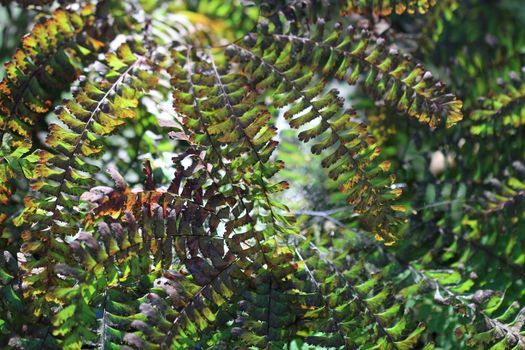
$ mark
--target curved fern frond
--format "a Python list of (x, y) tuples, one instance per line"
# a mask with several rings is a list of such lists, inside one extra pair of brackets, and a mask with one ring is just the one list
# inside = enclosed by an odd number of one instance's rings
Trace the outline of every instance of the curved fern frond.
[(416, 13), (425, 14), (433, 6), (435, 6), (438, 0), (364, 0), (348, 0), (347, 7), (342, 12), (342, 14), (357, 13), (371, 13), (382, 16), (388, 16), (394, 12), (399, 15), (405, 12), (412, 14)]
[[(317, 336), (309, 336), (305, 341), (312, 345), (327, 347), (342, 347), (346, 349), (352, 349), (369, 344), (375, 344), (372, 349), (392, 348), (390, 349), (414, 349), (425, 328), (423, 324), (419, 324), (414, 330), (410, 330), (407, 325), (407, 315), (401, 315), (401, 311), (403, 300), (397, 299), (393, 303), (388, 302), (393, 298), (391, 285), (384, 284), (382, 273), (373, 273), (366, 268), (363, 260), (353, 261), (353, 265), (342, 271), (335, 265), (342, 267), (347, 265), (342, 257), (333, 262), (326, 258), (327, 254), (311, 243), (306, 243), (306, 247), (313, 248), (316, 253), (306, 260), (302, 260), (301, 253), (297, 253), (303, 262), (307, 278), (313, 285), (315, 289), (314, 293), (319, 295), (321, 303), (310, 305), (311, 310), (305, 315), (304, 320), (308, 326), (311, 322), (312, 330), (322, 333)], [(316, 271), (320, 277), (316, 277), (312, 271)], [(316, 299), (311, 298), (310, 302)]]
[(0, 84), (1, 97), (0, 106), (2, 113), (0, 121), (1, 134), (2, 138), (5, 133), (11, 133), (25, 137), (29, 135), (31, 126), (35, 123), (38, 117), (49, 111), (60, 92), (66, 89), (69, 85), (80, 73), (80, 63), (85, 56), (96, 53), (102, 47), (103, 43), (88, 35), (90, 26), (94, 23), (93, 7), (87, 5), (78, 14), (71, 11), (56, 10), (46, 22), (36, 24), (29, 35), (23, 37), (22, 48), (17, 50), (12, 61), (6, 63), (6, 76)]
[[(283, 166), (281, 162), (271, 162), (270, 158), (277, 144), (273, 139), (276, 129), (267, 123), (270, 117), (269, 112), (259, 105), (250, 105), (256, 97), (254, 91), (249, 91), (243, 82), (244, 78), (237, 73), (223, 74), (217, 66), (211, 53), (207, 56), (210, 62), (200, 61), (192, 62), (191, 52), (187, 50), (186, 55), (180, 52), (173, 53), (181, 68), (186, 66), (189, 73), (173, 68), (174, 83), (177, 88), (174, 94), (176, 110), (184, 116), (186, 125), (200, 133), (195, 136), (195, 143), (211, 146), (207, 160), (212, 164), (216, 164), (225, 171), (225, 175), (217, 174), (219, 184), (229, 184), (237, 197), (242, 209), (245, 213), (246, 219), (251, 220), (253, 202), (258, 203), (263, 211), (255, 213), (256, 218), (273, 229), (271, 235), (289, 234), (287, 219), (277, 212), (287, 208), (277, 206), (275, 201), (271, 199), (272, 194), (287, 187), (286, 183), (272, 184), (267, 181)], [(243, 195), (239, 186), (240, 180), (246, 186), (260, 189), (261, 196), (250, 198), (249, 192), (258, 192), (251, 190)]]
[[(245, 37), (244, 46), (234, 44), (228, 47), (229, 56), (238, 56), (243, 70), (252, 79), (256, 89), (260, 91), (272, 91), (273, 95), (270, 104), (278, 108), (291, 107), (284, 115), (294, 129), (313, 123), (311, 128), (301, 132), (298, 137), (304, 141), (317, 140), (311, 149), (316, 155), (328, 148), (332, 152), (323, 159), (323, 166), (331, 168), (330, 176), (336, 180), (342, 173), (350, 173), (342, 186), (342, 191), (350, 193), (348, 199), (350, 204), (355, 204), (357, 213), (365, 213), (369, 228), (388, 243), (393, 242), (394, 236), (389, 225), (395, 225), (395, 211), (403, 209), (398, 206), (385, 204), (399, 196), (400, 190), (387, 188), (394, 180), (381, 178), (380, 173), (389, 169), (389, 162), (373, 162), (379, 153), (373, 138), (366, 132), (366, 125), (359, 123), (353, 110), (342, 111), (343, 103), (335, 90), (323, 95), (325, 76), (333, 76), (356, 83), (363, 72), (368, 72), (364, 85), (398, 109), (434, 126), (443, 119), (447, 119), (447, 125), (452, 125), (461, 118), (461, 102), (451, 95), (443, 95), (443, 83), (434, 81), (430, 72), (425, 73), (421, 66), (414, 66), (406, 59), (392, 53), (387, 53), (382, 42), (369, 48), (370, 35), (365, 31), (359, 33), (351, 26), (344, 36), (341, 27), (337, 25), (327, 38), (323, 39), (323, 24), (319, 24), (314, 31), (313, 39), (285, 34), (270, 34), (264, 25), (259, 34), (253, 33)], [(322, 75), (319, 79), (305, 65)], [(292, 52), (298, 59), (291, 60)]]
[(5, 205), (12, 192), (9, 182), (17, 174), (27, 175), (29, 166), (19, 158), (30, 150), (32, 143), (34, 126), (52, 107), (62, 91), (67, 91), (71, 83), (77, 79), (83, 66), (104, 46), (103, 42), (95, 38), (91, 32), (95, 21), (94, 8), (90, 5), (86, 5), (77, 12), (57, 9), (45, 22), (36, 24), (28, 35), (23, 38), (22, 47), (16, 51), (12, 60), (5, 64), (6, 76), (0, 83), (0, 139), (2, 150), (0, 155), (0, 201)]
[[(275, 89), (273, 105), (280, 108), (291, 106), (284, 116), (293, 128), (299, 128), (318, 119), (319, 123), (299, 133), (299, 139), (305, 142), (315, 139), (312, 149), (313, 154), (320, 154), (327, 149), (331, 151), (323, 158), (322, 166), (330, 169), (329, 176), (336, 181), (342, 174), (346, 178), (341, 186), (342, 191), (348, 194), (348, 203), (355, 206), (355, 211), (365, 215), (372, 231), (377, 230), (377, 235), (390, 244), (395, 239), (389, 226), (395, 224), (394, 211), (387, 203), (389, 198), (393, 199), (399, 197), (400, 191), (386, 188), (392, 182), (387, 179), (382, 179), (380, 173), (388, 170), (389, 164), (374, 162), (379, 150), (375, 147), (373, 139), (366, 131), (366, 125), (355, 121), (355, 111), (349, 110), (343, 111), (343, 102), (334, 89), (322, 96), (323, 82), (312, 81), (314, 76), (305, 69), (298, 69), (298, 65), (287, 67), (286, 57), (279, 61), (279, 57), (272, 54), (271, 50), (256, 53), (238, 46), (233, 46), (242, 56), (241, 65), (258, 89)], [(286, 67), (283, 71), (279, 70), (279, 66)], [(277, 94), (281, 91), (288, 91), (288, 93)]]
[[(52, 266), (65, 261), (67, 255), (62, 253), (66, 247), (60, 237), (75, 235), (80, 229), (80, 223), (72, 218), (71, 213), (78, 213), (78, 197), (95, 183), (94, 175), (99, 171), (98, 167), (89, 163), (86, 159), (97, 157), (102, 150), (101, 137), (110, 133), (123, 124), (123, 119), (134, 117), (134, 110), (143, 91), (155, 84), (156, 78), (150, 71), (146, 57), (140, 55), (144, 51), (139, 47), (135, 47), (135, 54), (127, 44), (123, 44), (115, 53), (107, 53), (104, 79), (97, 83), (87, 82), (77, 92), (74, 99), (67, 102), (60, 109), (58, 116), (65, 126), (51, 123), (46, 141), (51, 150), (36, 151), (38, 162), (34, 171), (34, 178), (31, 185), (35, 194), (22, 214), (23, 221), (32, 224), (31, 231), (26, 231), (26, 241), (21, 249), (30, 256), (24, 268), (27, 274), (25, 280), (30, 289), (25, 292), (28, 297), (36, 297), (48, 290), (48, 286), (57, 283), (57, 277), (52, 274)], [(34, 261), (41, 253), (45, 258)]]
[[(121, 184), (119, 191), (110, 191), (103, 188), (95, 188), (83, 198), (97, 202), (97, 215), (110, 215), (124, 208), (136, 213), (138, 220), (137, 224), (144, 238), (142, 244), (146, 250), (141, 254), (144, 260), (149, 255), (152, 263), (143, 265), (144, 272), (152, 271), (148, 266), (162, 266), (162, 270), (177, 266), (184, 266), (197, 288), (194, 292), (188, 292), (185, 305), (171, 305), (170, 300), (165, 300), (167, 310), (163, 311), (158, 321), (138, 324), (139, 330), (126, 338), (138, 347), (153, 348), (151, 344), (160, 343), (162, 348), (179, 347), (190, 344), (196, 345), (205, 343), (204, 333), (225, 325), (226, 319), (235, 320), (243, 331), (227, 341), (263, 346), (261, 342), (280, 343), (283, 337), (281, 324), (274, 322), (276, 316), (269, 310), (268, 319), (259, 321), (252, 320), (253, 312), (243, 313), (251, 308), (251, 304), (265, 298), (272, 300), (286, 291), (282, 289), (293, 270), (289, 254), (275, 252), (274, 242), (270, 240), (257, 244), (257, 235), (263, 237), (264, 233), (255, 231), (245, 219), (226, 221), (233, 215), (239, 215), (232, 198), (228, 199), (218, 192), (214, 185), (205, 189), (190, 179), (184, 183), (179, 172), (167, 193), (151, 188), (145, 191), (133, 192)], [(229, 315), (236, 310), (228, 310), (236, 300), (244, 305), (243, 310), (237, 317)], [(282, 307), (289, 304), (280, 297), (275, 302)], [(117, 245), (112, 244), (114, 252), (125, 254)], [(217, 234), (223, 220), (226, 232)], [(141, 332), (154, 326), (158, 328), (155, 332)], [(265, 273), (264, 264), (272, 264), (272, 268)], [(128, 210), (126, 222), (134, 220)], [(191, 167), (183, 178), (197, 168)], [(283, 280), (274, 285), (274, 278)], [(258, 334), (267, 328), (266, 335)], [(291, 328), (288, 336), (293, 337)], [(255, 326), (260, 322), (265, 326)], [(172, 255), (173, 248), (177, 256)]]
[[(42, 224), (50, 223), (54, 220), (67, 222), (60, 213), (62, 208), (73, 209), (74, 199), (82, 194), (88, 186), (93, 185), (93, 177), (99, 169), (82, 159), (97, 158), (103, 150), (99, 139), (114, 132), (125, 123), (125, 119), (134, 117), (134, 110), (142, 93), (155, 85), (157, 79), (152, 73), (142, 48), (138, 47), (132, 48), (124, 43), (115, 53), (107, 53), (104, 79), (98, 83), (86, 82), (76, 94), (74, 99), (69, 101), (59, 108), (58, 119), (65, 125), (51, 124), (45, 142), (53, 151), (36, 151), (39, 160), (34, 172), (34, 180), (31, 188), (36, 192), (43, 192), (51, 195), (54, 200), (43, 198), (40, 207), (44, 212), (28, 209), (26, 215), (28, 220)], [(60, 232), (59, 225), (54, 227)]]
[[(385, 102), (398, 110), (434, 127), (443, 121), (450, 127), (462, 119), (462, 102), (453, 95), (446, 93), (444, 83), (436, 80), (430, 72), (425, 70), (421, 64), (416, 64), (407, 56), (400, 54), (397, 50), (387, 49), (385, 39), (372, 37), (369, 31), (350, 26), (345, 29), (340, 25), (328, 28), (321, 24), (315, 28), (314, 34), (309, 37), (292, 34), (269, 34), (281, 48), (277, 52), (288, 51), (302, 54), (302, 59), (323, 76), (333, 76), (338, 79), (345, 80), (351, 85), (356, 84), (362, 74), (367, 74), (362, 83), (365, 89), (375, 97), (384, 99)], [(252, 34), (244, 41), (249, 47), (264, 42), (266, 34)]]

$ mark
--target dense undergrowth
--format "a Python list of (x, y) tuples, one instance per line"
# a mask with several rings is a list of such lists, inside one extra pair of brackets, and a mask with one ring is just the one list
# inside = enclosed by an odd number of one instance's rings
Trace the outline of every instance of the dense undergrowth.
[(7, 349), (375, 349), (379, 350), (438, 349), (525, 349), (525, 220), (524, 216), (525, 166), (523, 159), (525, 16), (519, 1), (459, 0), (247, 0), (19, 1), (2, 0), (0, 10), (0, 60), (5, 61), (0, 89), (0, 346)]

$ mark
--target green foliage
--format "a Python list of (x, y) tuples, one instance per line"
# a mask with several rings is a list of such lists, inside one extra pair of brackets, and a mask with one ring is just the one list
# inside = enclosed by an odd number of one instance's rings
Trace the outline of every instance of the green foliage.
[(424, 14), (433, 6), (440, 1), (432, 0), (381, 0), (377, 1), (373, 0), (368, 1), (356, 0), (348, 0), (347, 8), (344, 11), (348, 13), (356, 12), (361, 13), (374, 13), (380, 15), (389, 15), (393, 12), (400, 14), (404, 13), (406, 11), (411, 14), (418, 12)]
[[(524, 90), (521, 75), (512, 71), (521, 65), (520, 42), (503, 39), (518, 36), (522, 27), (488, 16), (491, 29), (501, 23), (503, 32), (484, 32), (476, 16), (491, 6), (481, 1), (386, 0), (186, 1), (103, 1), (96, 2), (6, 1), (6, 20), (20, 36), (32, 24), (17, 49), (2, 36), (0, 56), (5, 63), (0, 89), (0, 347), (12, 349), (374, 349), (378, 350), (441, 349), (525, 349), (525, 276), (523, 126)], [(482, 37), (496, 48), (496, 57), (487, 57), (486, 47), (464, 49)], [(509, 14), (515, 4), (508, 0), (494, 11)]]
[(60, 96), (60, 92), (68, 89), (70, 84), (77, 79), (83, 62), (102, 47), (103, 43), (89, 36), (89, 27), (94, 20), (92, 6), (85, 6), (78, 14), (71, 11), (58, 9), (45, 22), (35, 24), (30, 33), (23, 38), (21, 48), (16, 50), (11, 61), (5, 63), (5, 76), (0, 83), (1, 96), (0, 103), (0, 138), (2, 142), (2, 150), (0, 168), (0, 203), (7, 204), (13, 189), (8, 183), (21, 168), (25, 173), (26, 162), (18, 163), (18, 159), (32, 147), (32, 133), (36, 123), (51, 109), (53, 102)]

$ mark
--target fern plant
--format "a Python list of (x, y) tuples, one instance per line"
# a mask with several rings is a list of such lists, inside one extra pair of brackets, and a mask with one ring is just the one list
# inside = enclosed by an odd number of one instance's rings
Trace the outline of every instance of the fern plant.
[[(396, 35), (380, 28), (414, 21), (427, 34), (421, 20), (429, 11), (437, 19), (446, 6), (434, 0), (342, 1), (291, 0), (283, 1), (102, 1), (6, 1), (6, 9), (28, 7), (25, 20), (34, 23), (5, 65), (0, 86), (0, 293), (0, 346), (15, 349), (367, 349), (390, 350), (464, 348), (525, 349), (523, 296), (523, 166), (519, 161), (523, 91), (518, 73), (511, 73), (509, 82), (482, 101), (474, 102), (470, 93), (463, 93), (468, 111), (454, 90), (437, 77), (441, 68), (429, 61), (427, 49), (411, 56), (403, 45), (403, 26)], [(437, 145), (454, 157), (438, 174), (418, 167), (405, 158), (410, 151), (416, 161)], [(497, 133), (513, 139), (505, 146), (488, 139)], [(311, 196), (312, 182), (320, 198)], [(480, 155), (474, 161), (467, 150)]]

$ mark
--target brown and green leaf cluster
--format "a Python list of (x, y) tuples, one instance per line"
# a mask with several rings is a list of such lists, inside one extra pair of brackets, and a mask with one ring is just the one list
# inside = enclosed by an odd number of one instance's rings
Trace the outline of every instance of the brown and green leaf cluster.
[[(525, 349), (523, 198), (525, 183), (521, 116), (525, 100), (521, 75), (513, 72), (497, 85), (487, 78), (487, 98), (472, 98), (475, 92), (458, 90), (473, 73), (459, 74), (470, 54), (458, 55), (459, 65), (452, 68), (440, 64), (442, 41), (458, 40), (444, 29), (461, 21), (451, 15), (480, 6), (481, 0), (451, 9), (447, 1), (418, 0), (128, 1), (2, 1), (7, 11), (23, 7), (32, 26), (7, 59), (0, 84), (0, 349), (351, 349), (398, 350), (421, 349)], [(427, 17), (442, 28), (429, 40)]]

